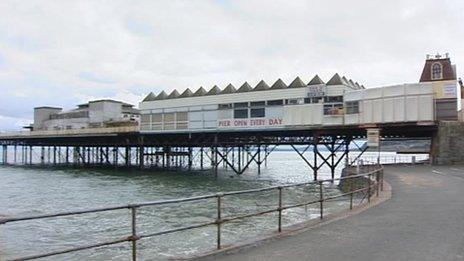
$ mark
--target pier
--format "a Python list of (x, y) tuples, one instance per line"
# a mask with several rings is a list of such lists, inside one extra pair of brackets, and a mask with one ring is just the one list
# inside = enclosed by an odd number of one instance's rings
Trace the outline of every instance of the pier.
[[(356, 126), (340, 127), (331, 127), (278, 130), (262, 130), (171, 133), (141, 133), (135, 128), (121, 128), (50, 131), (43, 131), (24, 133), (13, 133), (0, 135), (0, 143), (2, 147), (2, 164), (14, 165), (103, 167), (177, 170), (208, 169), (217, 174), (219, 168), (230, 170), (239, 175), (244, 173), (254, 163), (259, 174), (262, 166), (267, 164), (268, 156), (279, 146), (286, 146), (293, 149), (307, 165), (316, 181), (318, 177), (317, 172), (325, 165), (331, 169), (331, 177), (335, 178), (335, 170), (339, 164), (349, 165), (354, 162), (348, 162), (350, 152), (355, 152), (359, 158), (367, 150), (367, 146), (357, 145), (356, 140), (366, 138), (366, 131), (369, 126)], [(431, 139), (437, 130), (437, 124), (400, 124), (380, 124), (383, 140), (414, 139)], [(321, 148), (329, 152), (327, 156), (321, 153)]]

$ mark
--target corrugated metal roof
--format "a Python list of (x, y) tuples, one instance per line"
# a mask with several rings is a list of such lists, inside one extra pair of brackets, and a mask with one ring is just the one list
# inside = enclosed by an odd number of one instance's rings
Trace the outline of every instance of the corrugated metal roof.
[(253, 90), (254, 91), (261, 91), (270, 89), (269, 85), (263, 80), (261, 80), (255, 87)]
[(324, 84), (324, 83), (320, 77), (316, 74), (311, 80), (308, 84), (309, 85), (315, 85)]
[(234, 93), (236, 92), (236, 88), (231, 84), (229, 84), (219, 93), (222, 94), (227, 94)]
[(297, 88), (304, 87), (307, 85), (299, 78), (301, 77), (296, 77), (289, 86), (289, 88)]
[(202, 96), (206, 94), (208, 92), (202, 87), (201, 87), (196, 91), (195, 92), (192, 96), (196, 97), (198, 96)]
[(152, 92), (150, 92), (145, 98), (143, 101), (144, 102), (148, 101), (152, 101), (156, 99), (156, 95)]
[(252, 91), (252, 87), (247, 83), (249, 82), (245, 82), (237, 91), (239, 93), (243, 92), (247, 92)]
[(215, 85), (205, 94), (208, 95), (215, 95), (220, 94), (221, 90), (220, 89), (217, 85)]
[(155, 99), (156, 100), (162, 100), (167, 98), (168, 97), (165, 91), (163, 91), (157, 95)]
[(325, 84), (328, 85), (342, 85), (344, 84), (342, 79), (338, 73), (335, 73), (333, 77)]
[(354, 82), (350, 79), (348, 80), (345, 76), (341, 77), (338, 73), (335, 73), (330, 80), (326, 83), (317, 75), (314, 76), (308, 84), (305, 84), (300, 77), (296, 77), (288, 87), (283, 80), (279, 78), (271, 87), (262, 79), (253, 89), (246, 81), (237, 90), (232, 84), (228, 84), (222, 91), (216, 84), (208, 91), (201, 87), (193, 93), (188, 87), (181, 95), (177, 90), (174, 90), (168, 95), (163, 91), (156, 96), (151, 92), (142, 102), (148, 101), (168, 99), (192, 97), (196, 97), (210, 95), (240, 93), (252, 91), (260, 91), (281, 89), (290, 88), (301, 88), (310, 85), (326, 84), (327, 85), (344, 85), (352, 87), (355, 89), (364, 89), (364, 86)]
[(188, 88), (178, 97), (180, 98), (191, 97), (193, 95), (192, 91)]
[(284, 89), (288, 87), (280, 78), (269, 88), (272, 89)]
[(177, 90), (173, 90), (169, 95), (167, 98), (169, 99), (178, 98), (180, 95), (178, 91)]

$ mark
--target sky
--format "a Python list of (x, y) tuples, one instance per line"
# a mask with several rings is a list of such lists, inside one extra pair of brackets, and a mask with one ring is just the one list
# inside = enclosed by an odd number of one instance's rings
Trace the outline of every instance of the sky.
[(34, 106), (56, 106), (71, 110), (75, 105), (94, 99), (109, 98), (137, 104), (150, 92), (196, 89), (202, 86), (208, 89), (216, 84), (222, 88), (231, 83), (237, 87), (247, 81), (253, 86), (263, 79), (270, 85), (281, 77), (288, 85), (297, 75), (307, 82), (317, 73), (325, 82), (336, 72), (369, 87), (418, 82), (427, 54), (449, 53), (458, 70), (458, 78), (464, 76), (464, 0), (449, 1), (423, 0), (419, 1), (385, 0), (356, 1), (336, 0), (309, 1), (291, 0), (231, 0), (101, 1), (95, 0), (65, 1), (17, 1), (1, 0), (0, 5), (0, 130), (14, 130), (32, 122)]

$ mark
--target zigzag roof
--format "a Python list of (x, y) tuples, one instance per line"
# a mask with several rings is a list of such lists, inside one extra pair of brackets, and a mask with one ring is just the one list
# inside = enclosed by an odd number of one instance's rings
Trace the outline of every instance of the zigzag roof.
[(284, 89), (288, 87), (280, 78), (269, 88), (272, 89)]

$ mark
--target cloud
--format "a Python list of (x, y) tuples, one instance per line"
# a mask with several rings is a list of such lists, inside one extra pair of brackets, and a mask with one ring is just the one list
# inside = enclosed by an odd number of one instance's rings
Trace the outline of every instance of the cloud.
[(223, 87), (230, 82), (237, 86), (246, 81), (255, 84), (263, 78), (270, 84), (280, 77), (288, 83), (298, 75), (308, 82), (317, 73), (326, 81), (337, 71), (369, 87), (408, 82), (417, 82), (427, 53), (449, 52), (461, 75), (464, 54), (462, 16), (464, 3), (457, 1), (409, 1), (404, 0), (380, 1), (324, 1), (284, 0), (269, 1), (259, 0), (149, 1), (43, 1), (37, 2), (0, 0), (0, 97), (2, 121), (6, 118), (30, 118), (34, 106), (49, 105), (71, 108), (76, 104), (92, 98), (117, 98), (136, 103), (136, 99), (154, 91), (204, 87), (209, 88), (215, 84)]

